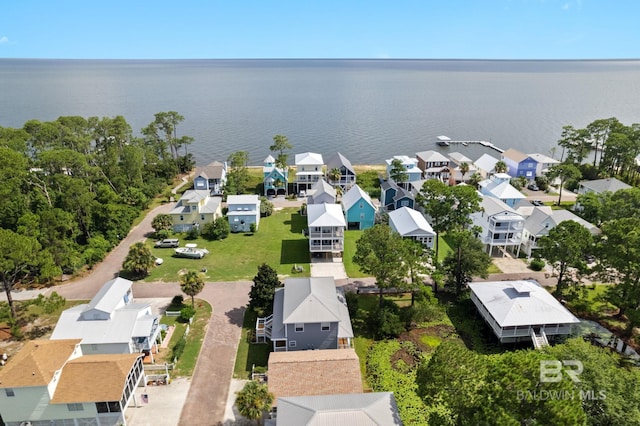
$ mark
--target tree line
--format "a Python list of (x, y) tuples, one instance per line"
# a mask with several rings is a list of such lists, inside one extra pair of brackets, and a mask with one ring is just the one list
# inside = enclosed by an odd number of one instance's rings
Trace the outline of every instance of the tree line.
[(174, 111), (156, 113), (153, 121), (141, 131), (141, 136), (134, 136), (132, 129), (124, 117), (91, 117), (69, 116), (46, 122), (31, 119), (21, 128), (0, 128), (0, 234), (0, 274), (4, 288), (11, 302), (10, 289), (19, 281), (47, 283), (64, 274), (74, 274), (87, 265), (92, 266), (103, 259), (110, 249), (128, 234), (134, 220), (156, 195), (164, 190), (177, 174), (191, 170), (196, 163), (185, 148), (194, 140), (187, 136), (178, 136), (177, 127), (185, 118)]

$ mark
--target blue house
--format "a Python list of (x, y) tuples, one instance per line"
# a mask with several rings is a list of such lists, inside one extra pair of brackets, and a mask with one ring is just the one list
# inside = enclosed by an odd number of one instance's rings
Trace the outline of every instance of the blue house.
[(412, 193), (400, 187), (393, 181), (389, 180), (381, 183), (381, 204), (385, 210), (395, 210), (404, 207), (414, 208), (415, 200)]
[(536, 159), (515, 149), (508, 149), (501, 154), (501, 158), (508, 167), (508, 174), (512, 177), (524, 176), (526, 179), (531, 180), (535, 179), (536, 175), (536, 170), (538, 163)]
[(194, 174), (194, 190), (208, 190), (211, 196), (222, 195), (224, 186), (226, 180), (227, 164), (215, 161), (206, 166), (197, 168)]
[(347, 224), (347, 229), (352, 229), (363, 230), (374, 226), (376, 209), (369, 195), (356, 184), (342, 197), (342, 207)]
[(288, 170), (286, 170), (276, 167), (274, 158), (270, 155), (264, 160), (263, 169), (263, 177), (264, 195), (270, 196), (279, 195), (286, 195), (286, 188), (288, 181)]
[(492, 176), (488, 179), (484, 180), (479, 183), (479, 189), (481, 194), (484, 195), (499, 199), (513, 209), (519, 201), (527, 197), (510, 184), (510, 176), (505, 173), (499, 173)]

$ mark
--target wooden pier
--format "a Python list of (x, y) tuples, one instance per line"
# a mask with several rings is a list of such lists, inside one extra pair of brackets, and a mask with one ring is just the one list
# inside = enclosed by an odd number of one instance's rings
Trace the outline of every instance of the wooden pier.
[(449, 146), (452, 144), (462, 144), (463, 146), (467, 146), (470, 144), (479, 144), (486, 147), (493, 149), (500, 153), (504, 153), (504, 150), (498, 147), (492, 143), (487, 141), (479, 140), (452, 140), (445, 136), (438, 136), (436, 144), (440, 146)]

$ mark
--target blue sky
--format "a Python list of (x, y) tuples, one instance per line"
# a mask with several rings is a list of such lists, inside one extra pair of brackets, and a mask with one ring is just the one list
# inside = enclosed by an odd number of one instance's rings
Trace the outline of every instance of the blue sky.
[(42, 0), (8, 0), (0, 2), (0, 58), (79, 58), (134, 59), (323, 58), (518, 59), (586, 59), (640, 58), (640, 26), (637, 19), (640, 14), (640, 0), (414, 0), (409, 1), (351, 0), (289, 0), (166, 1), (108, 0), (104, 1)]

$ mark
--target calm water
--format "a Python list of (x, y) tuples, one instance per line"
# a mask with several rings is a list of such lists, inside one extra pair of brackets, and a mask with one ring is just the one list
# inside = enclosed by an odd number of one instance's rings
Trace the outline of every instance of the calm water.
[[(194, 137), (196, 141), (187, 149), (195, 155), (199, 165), (226, 158), (230, 153), (239, 150), (249, 150), (252, 165), (261, 163), (275, 134), (287, 135), (296, 152), (313, 151), (328, 155), (338, 150), (356, 163), (379, 163), (394, 154), (408, 154), (434, 148), (435, 137), (443, 134), (455, 139), (491, 140), (497, 146), (547, 154), (556, 143), (563, 125), (584, 126), (595, 119), (615, 116), (625, 124), (640, 122), (640, 61), (428, 61), (358, 60), (265, 60), (91, 61), (0, 59), (0, 127), (20, 127), (29, 119), (48, 121), (63, 115), (100, 116), (124, 115), (136, 134), (151, 121), (155, 112), (174, 110), (186, 116), (177, 133)], [(457, 147), (474, 160), (484, 151), (480, 146)]]

